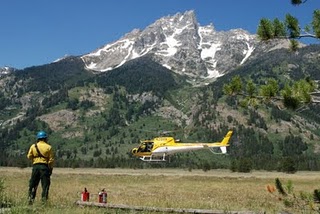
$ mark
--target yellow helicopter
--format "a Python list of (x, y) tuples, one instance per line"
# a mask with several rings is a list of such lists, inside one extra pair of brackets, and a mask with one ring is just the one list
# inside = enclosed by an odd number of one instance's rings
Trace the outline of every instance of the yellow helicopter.
[[(183, 143), (177, 140), (172, 137), (158, 137), (151, 140), (145, 140), (141, 141), (139, 148), (133, 148), (131, 152), (134, 156), (139, 157), (143, 161), (166, 161), (166, 156), (181, 152), (186, 152), (204, 149), (209, 149), (212, 153), (217, 154), (227, 154), (227, 146), (229, 146), (229, 141), (232, 135), (233, 131), (229, 131), (225, 136), (221, 142), (207, 143)], [(217, 153), (213, 151), (216, 148), (220, 148), (221, 152)]]

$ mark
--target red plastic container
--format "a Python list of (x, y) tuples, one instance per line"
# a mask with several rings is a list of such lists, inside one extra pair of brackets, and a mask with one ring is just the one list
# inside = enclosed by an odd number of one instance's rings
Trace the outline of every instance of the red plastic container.
[(87, 191), (86, 187), (83, 192), (81, 194), (81, 201), (89, 201), (90, 195), (91, 194)]
[(99, 193), (99, 198), (98, 199), (99, 203), (107, 203), (107, 193), (104, 189), (100, 192)]

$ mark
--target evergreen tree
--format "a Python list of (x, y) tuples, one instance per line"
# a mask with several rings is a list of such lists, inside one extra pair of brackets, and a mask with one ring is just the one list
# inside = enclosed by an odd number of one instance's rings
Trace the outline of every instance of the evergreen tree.
[[(287, 14), (284, 21), (281, 21), (277, 18), (272, 21), (268, 19), (264, 18), (261, 19), (257, 30), (257, 33), (260, 39), (265, 41), (273, 39), (290, 39), (291, 45), (292, 50), (297, 50), (298, 46), (297, 39), (299, 39), (307, 37), (316, 39), (320, 39), (320, 10), (316, 9), (313, 13), (313, 19), (311, 23), (303, 29), (300, 27), (299, 20), (291, 15)], [(307, 1), (295, 0), (291, 0), (291, 4), (295, 5), (299, 5)]]

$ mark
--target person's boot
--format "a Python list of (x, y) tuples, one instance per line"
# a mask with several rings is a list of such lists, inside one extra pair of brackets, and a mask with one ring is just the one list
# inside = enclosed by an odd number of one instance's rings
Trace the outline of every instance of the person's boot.
[(33, 199), (30, 197), (29, 196), (28, 205), (33, 205), (34, 199)]

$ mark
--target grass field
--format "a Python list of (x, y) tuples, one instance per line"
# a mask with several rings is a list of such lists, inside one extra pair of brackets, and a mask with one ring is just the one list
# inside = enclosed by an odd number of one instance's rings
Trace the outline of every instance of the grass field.
[[(4, 180), (6, 196), (16, 205), (11, 209), (11, 213), (125, 213), (136, 213), (136, 211), (124, 211), (90, 207), (81, 207), (74, 204), (80, 199), (80, 193), (86, 187), (90, 193), (90, 201), (98, 202), (98, 192), (105, 187), (108, 193), (108, 204), (122, 204), (132, 206), (140, 206), (149, 207), (221, 210), (226, 213), (233, 211), (247, 211), (273, 213), (279, 213), (287, 209), (278, 198), (267, 191), (267, 184), (274, 184), (275, 178), (279, 178), (284, 183), (292, 181), (295, 193), (303, 192), (312, 193), (314, 189), (318, 189), (320, 184), (320, 172), (299, 172), (295, 174), (287, 174), (276, 172), (264, 172), (258, 171), (250, 173), (233, 173), (227, 170), (211, 170), (206, 172), (199, 170), (190, 171), (178, 169), (77, 169), (55, 168), (52, 177), (52, 182), (49, 195), (49, 202), (45, 207), (40, 203), (41, 187), (38, 188), (37, 200), (33, 206), (27, 206), (27, 197), (28, 183), (32, 168), (23, 169), (2, 167), (0, 171), (0, 178)], [(291, 210), (291, 213), (298, 213), (305, 208), (298, 210)], [(310, 210), (302, 213), (312, 213)]]

